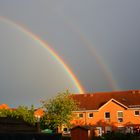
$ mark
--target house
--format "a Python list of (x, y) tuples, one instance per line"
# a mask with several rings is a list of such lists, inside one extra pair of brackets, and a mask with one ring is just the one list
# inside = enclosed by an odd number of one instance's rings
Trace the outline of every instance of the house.
[[(39, 109), (35, 109), (34, 114), (35, 117), (39, 120), (40, 120), (41, 116), (42, 118), (45, 113), (43, 109), (44, 108), (37, 108)], [(7, 104), (3, 103), (4, 104), (0, 104), (0, 109), (5, 109), (16, 110), (16, 108), (10, 108)]]
[(99, 93), (83, 94), (74, 94), (73, 93), (72, 98), (78, 102), (80, 110), (76, 111), (74, 111), (75, 116), (71, 122), (74, 126), (90, 126), (95, 129), (94, 130), (96, 134), (96, 135), (100, 136), (104, 133), (109, 133), (113, 131), (117, 131), (125, 133), (139, 133), (140, 129), (140, 90), (131, 90), (129, 91), (124, 91), (104, 92)]
[(45, 114), (43, 109), (41, 108), (39, 108), (34, 111), (34, 116), (39, 119), (42, 117), (43, 117), (44, 113)]
[(4, 104), (0, 104), (0, 109), (9, 109), (9, 106), (7, 104), (3, 103)]

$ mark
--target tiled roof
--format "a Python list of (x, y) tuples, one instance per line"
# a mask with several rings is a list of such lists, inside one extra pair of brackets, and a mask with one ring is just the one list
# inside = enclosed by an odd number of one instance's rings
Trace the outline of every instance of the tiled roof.
[(34, 115), (37, 117), (42, 117), (44, 114), (44, 112), (42, 108), (40, 108), (38, 109), (34, 112)]
[(109, 101), (110, 99), (114, 99), (124, 105), (130, 108), (138, 108), (136, 107), (140, 108), (140, 90), (130, 90), (128, 91), (122, 91), (106, 92), (91, 93), (81, 94), (74, 94), (73, 93), (72, 98), (75, 100), (79, 102), (79, 106), (81, 110), (97, 110), (103, 105)]
[[(44, 114), (44, 110), (42, 108), (38, 108), (40, 109), (36, 109), (34, 112), (34, 115), (37, 117), (42, 117)], [(0, 109), (9, 109), (16, 110), (18, 108), (11, 108), (6, 104), (0, 104)]]
[(9, 106), (6, 104), (0, 104), (0, 109), (9, 109)]

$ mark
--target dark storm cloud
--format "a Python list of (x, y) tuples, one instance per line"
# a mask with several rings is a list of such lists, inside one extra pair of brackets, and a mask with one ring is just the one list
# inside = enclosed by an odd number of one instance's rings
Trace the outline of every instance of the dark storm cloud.
[[(103, 67), (97, 58), (91, 50), (96, 49), (98, 54), (102, 59), (102, 63), (107, 66), (108, 72), (112, 77), (112, 81), (116, 82), (119, 86), (118, 90), (120, 89), (124, 90), (131, 89), (139, 89), (140, 85), (140, 73), (139, 75), (140, 67), (139, 57), (140, 47), (140, 15), (139, 17), (140, 10), (139, 6), (140, 2), (139, 0), (108, 0), (104, 1), (94, 0), (73, 0), (69, 1), (61, 0), (52, 0), (50, 1), (46, 0), (36, 1), (38, 0), (22, 1), (16, 0), (10, 1), (6, 0), (0, 2), (0, 16), (4, 16), (18, 23), (23, 25), (39, 36), (51, 45), (51, 47), (57, 51), (62, 57), (65, 61), (72, 69), (86, 89), (88, 91), (106, 91), (113, 90), (110, 83), (110, 78), (105, 73)], [(7, 37), (4, 38), (4, 33), (1, 28), (0, 36), (2, 40), (6, 40)], [(1, 54), (1, 59), (3, 59), (3, 55)], [(88, 44), (91, 48), (89, 50)], [(10, 56), (8, 56), (10, 60)]]

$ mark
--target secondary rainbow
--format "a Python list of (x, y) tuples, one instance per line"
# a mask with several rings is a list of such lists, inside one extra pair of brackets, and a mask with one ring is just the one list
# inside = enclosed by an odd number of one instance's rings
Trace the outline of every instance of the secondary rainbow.
[[(114, 78), (112, 72), (109, 68), (109, 67), (103, 58), (98, 51), (90, 41), (80, 29), (79, 26), (75, 26), (77, 25), (73, 23), (75, 22), (71, 22), (74, 20), (71, 20), (66, 17), (65, 16), (64, 21), (68, 28), (69, 27), (75, 34), (75, 36), (76, 34), (84, 45), (85, 43), (85, 47), (88, 48), (89, 51), (93, 56), (96, 60), (98, 65), (100, 66), (100, 68), (102, 71), (107, 80), (107, 81), (112, 89), (112, 90), (116, 90), (120, 89), (118, 84), (116, 80)], [(60, 14), (59, 16), (61, 16)]]
[(55, 59), (57, 60), (68, 74), (71, 79), (74, 83), (78, 90), (80, 94), (84, 93), (84, 89), (81, 85), (79, 81), (73, 72), (69, 67), (63, 60), (56, 52), (56, 51), (51, 48), (48, 44), (39, 37), (33, 33), (23, 26), (20, 26), (22, 25), (16, 23), (11, 20), (4, 17), (0, 17), (0, 20), (14, 26), (16, 28), (20, 31), (24, 33), (35, 41), (39, 43), (42, 47), (45, 47), (48, 51), (54, 58)]

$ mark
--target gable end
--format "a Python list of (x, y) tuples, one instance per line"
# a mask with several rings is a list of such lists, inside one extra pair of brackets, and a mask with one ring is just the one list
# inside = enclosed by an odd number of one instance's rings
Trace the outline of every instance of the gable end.
[(113, 99), (111, 99), (98, 109), (99, 110), (100, 110), (104, 107), (111, 102), (113, 102), (118, 105), (124, 108), (124, 109), (128, 109), (128, 107), (116, 100), (112, 98)]

